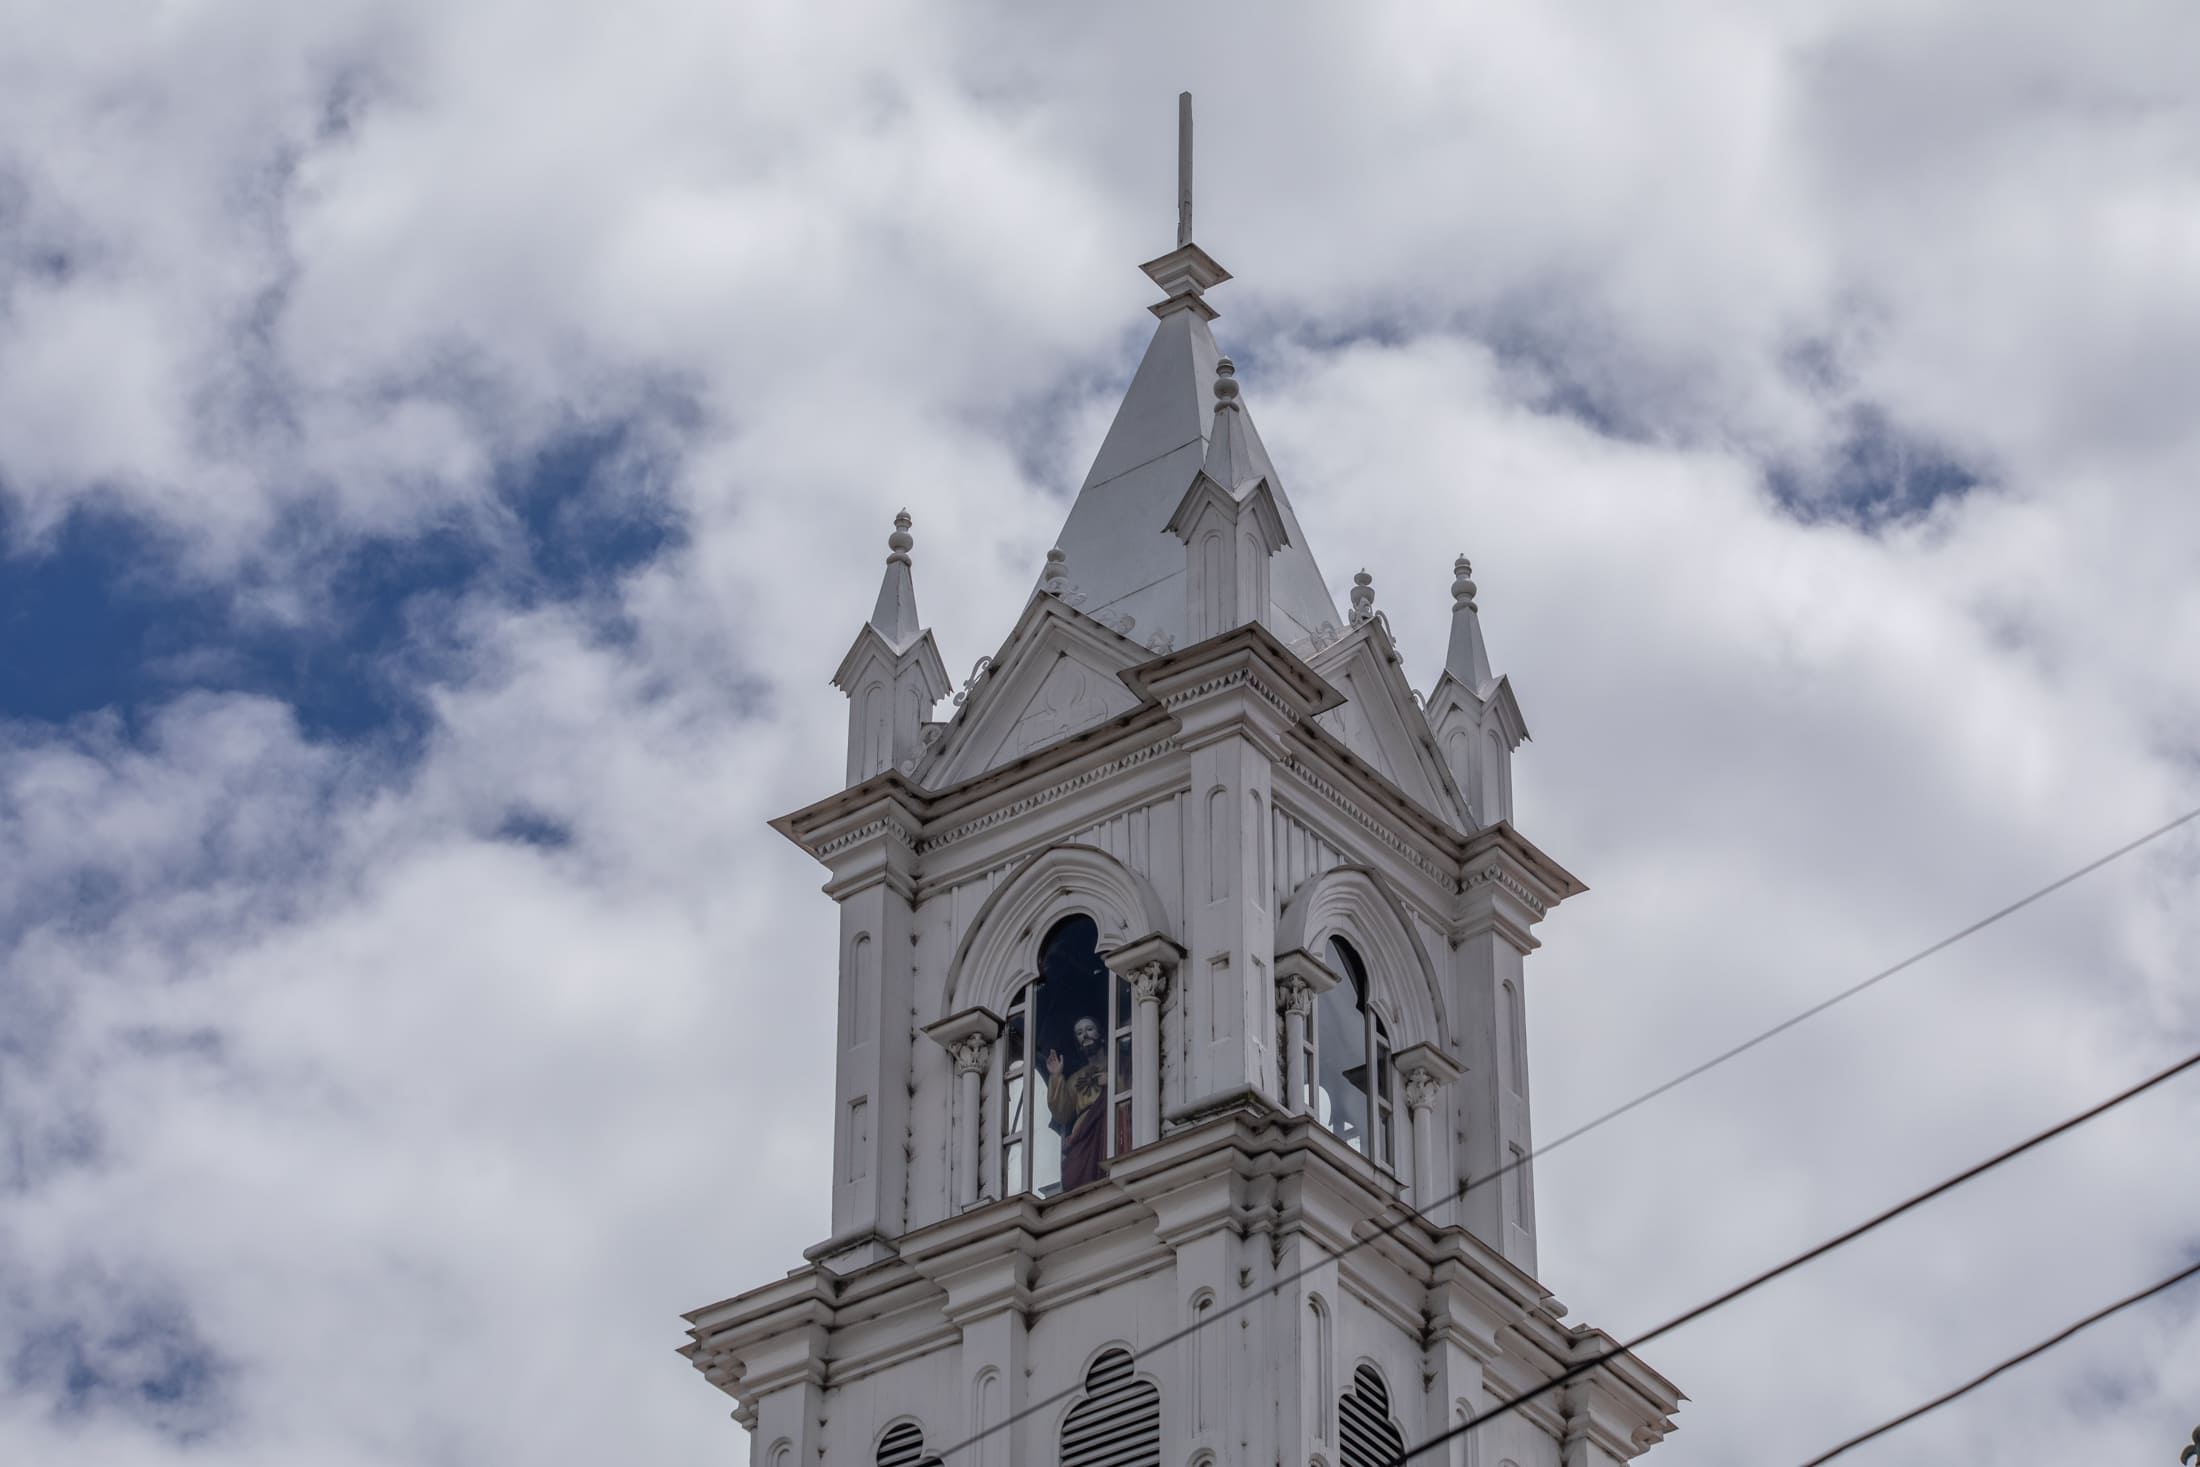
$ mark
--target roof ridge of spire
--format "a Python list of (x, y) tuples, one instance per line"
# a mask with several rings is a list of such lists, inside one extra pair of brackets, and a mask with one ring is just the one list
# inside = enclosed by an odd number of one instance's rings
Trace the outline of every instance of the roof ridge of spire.
[(1234, 364), (1228, 356), (1219, 357), (1212, 386), (1214, 404), (1212, 420), (1201, 471), (1235, 497), (1239, 496), (1264, 477), (1253, 451), (1248, 422), (1240, 399), (1241, 385), (1236, 381)]
[(1471, 561), (1462, 552), (1454, 562), (1452, 622), (1444, 670), (1479, 698), (1495, 679), (1480, 625), (1476, 597), (1478, 588), (1472, 577)]
[(915, 601), (910, 552), (913, 548), (912, 519), (905, 507), (895, 516), (893, 533), (888, 538), (889, 552), (880, 590), (869, 623), (897, 653), (907, 650), (923, 632)]

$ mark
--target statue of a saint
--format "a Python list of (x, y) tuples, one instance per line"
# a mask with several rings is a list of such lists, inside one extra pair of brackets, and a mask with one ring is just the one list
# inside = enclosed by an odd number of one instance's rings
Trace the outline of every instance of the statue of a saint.
[(1066, 1074), (1062, 1053), (1051, 1048), (1046, 1055), (1047, 1091), (1051, 1127), (1062, 1136), (1061, 1173), (1063, 1192), (1071, 1191), (1100, 1179), (1105, 1151), (1105, 1119), (1107, 1092), (1106, 1059), (1098, 1023), (1090, 1015), (1077, 1019), (1072, 1033), (1080, 1052), (1080, 1065)]

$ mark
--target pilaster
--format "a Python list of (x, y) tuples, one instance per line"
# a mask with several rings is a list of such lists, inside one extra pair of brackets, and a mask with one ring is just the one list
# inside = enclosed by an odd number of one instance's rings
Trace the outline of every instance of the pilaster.
[(838, 903), (840, 923), (839, 1040), (841, 1057), (836, 1076), (831, 1238), (811, 1253), (841, 1272), (891, 1255), (891, 1241), (904, 1227), (906, 1140), (908, 1134), (915, 946), (914, 879), (916, 817), (889, 777), (875, 797), (854, 805), (816, 835), (814, 848), (832, 872), (826, 890)]
[(1467, 1050), (1463, 1057), (1470, 1082), (1452, 1085), (1451, 1126), (1460, 1148), (1455, 1163), (1457, 1174), (1473, 1180), (1497, 1176), (1462, 1196), (1456, 1220), (1495, 1246), (1511, 1262), (1533, 1274), (1536, 1266), (1535, 1223), (1526, 1035), (1528, 998), (1524, 959), (1538, 944), (1530, 930), (1560, 898), (1583, 890), (1580, 883), (1501, 822), (1470, 838), (1464, 856), (1462, 889), (1454, 913), (1451, 941), (1457, 1011), (1464, 1015)]
[(1126, 674), (1135, 690), (1155, 697), (1179, 723), (1190, 770), (1184, 842), (1187, 923), (1181, 1002), (1191, 1034), (1187, 1113), (1194, 1114), (1236, 1096), (1253, 1096), (1280, 1109), (1284, 1106), (1276, 1033), (1273, 964), (1276, 913), (1270, 868), (1274, 765), (1284, 757), (1284, 734), (1293, 724), (1334, 703), (1337, 695), (1260, 624), (1251, 623)]

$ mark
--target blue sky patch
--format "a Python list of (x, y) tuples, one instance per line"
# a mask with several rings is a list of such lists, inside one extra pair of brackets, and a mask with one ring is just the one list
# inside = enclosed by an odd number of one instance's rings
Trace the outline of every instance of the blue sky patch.
[[(135, 731), (147, 711), (191, 689), (260, 693), (291, 705), (309, 736), (416, 744), (426, 731), (425, 690), (450, 673), (451, 613), (462, 600), (482, 597), (517, 606), (575, 602), (588, 608), (602, 636), (616, 640), (628, 634), (614, 594), (621, 577), (677, 543), (680, 532), (641, 432), (621, 425), (570, 434), (498, 475), (493, 512), (436, 525), (407, 536), (361, 539), (302, 554), (325, 613), (291, 624), (251, 613), (247, 586), (196, 581), (182, 571), (177, 546), (142, 521), (99, 510), (78, 511), (42, 546), (15, 548), (0, 563), (0, 716), (54, 723), (109, 709)], [(284, 538), (301, 546), (319, 533), (301, 520)], [(15, 543), (4, 502), (0, 501), (0, 543)]]
[(5, 1377), (12, 1389), (46, 1398), (54, 1414), (64, 1418), (119, 1414), (183, 1445), (201, 1440), (217, 1429), (233, 1412), (228, 1390), (235, 1370), (198, 1331), (185, 1309), (154, 1297), (123, 1298), (101, 1317), (36, 1317), (18, 1337)]

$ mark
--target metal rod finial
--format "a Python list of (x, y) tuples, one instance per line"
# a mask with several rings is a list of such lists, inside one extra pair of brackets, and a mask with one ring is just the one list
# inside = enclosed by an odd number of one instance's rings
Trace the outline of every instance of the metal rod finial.
[(1177, 246), (1181, 248), (1191, 243), (1193, 224), (1192, 188), (1193, 182), (1193, 142), (1192, 95), (1187, 90), (1179, 95), (1178, 204)]

